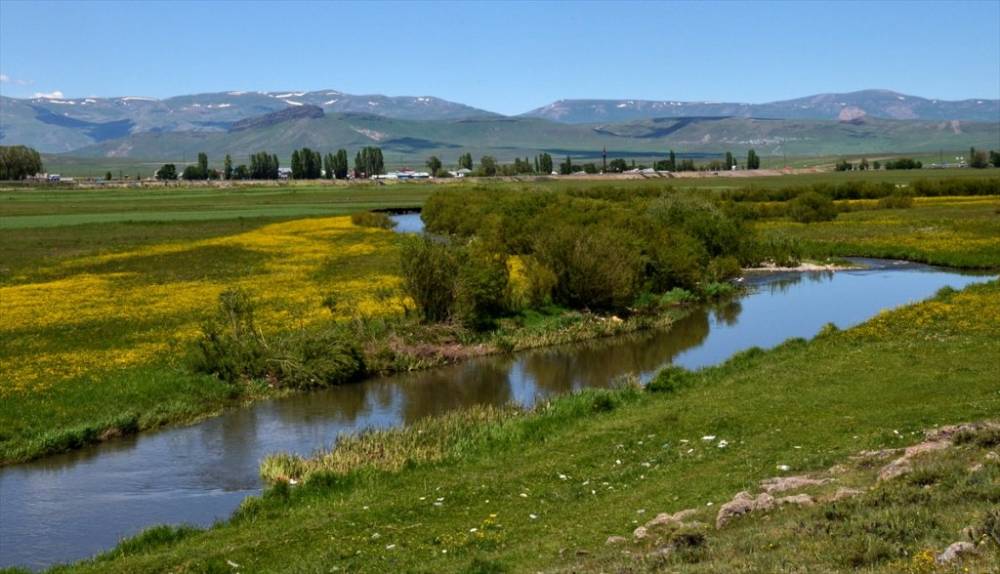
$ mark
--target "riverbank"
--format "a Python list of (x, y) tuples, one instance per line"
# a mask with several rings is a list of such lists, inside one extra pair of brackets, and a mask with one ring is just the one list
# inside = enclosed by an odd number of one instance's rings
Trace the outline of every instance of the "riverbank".
[(902, 209), (885, 209), (840, 213), (833, 221), (804, 224), (782, 219), (765, 220), (756, 223), (756, 229), (766, 237), (782, 237), (799, 241), (805, 257), (821, 260), (830, 257), (868, 257), (905, 260), (968, 269), (1000, 269), (1000, 195), (992, 196), (915, 198), (913, 207)]
[[(908, 446), (926, 429), (950, 423), (992, 418), (1000, 409), (996, 394), (1000, 285), (995, 281), (886, 313), (848, 331), (828, 331), (810, 342), (791, 341), (771, 351), (746, 351), (721, 366), (697, 372), (669, 393), (644, 393), (635, 388), (580, 393), (540, 405), (533, 413), (500, 412), (480, 418), (470, 414), (427, 421), (438, 430), (395, 431), (358, 438), (359, 452), (400, 452), (397, 466), (359, 463), (368, 457), (347, 457), (327, 472), (314, 473), (301, 484), (271, 489), (263, 498), (249, 500), (231, 521), (208, 531), (160, 529), (125, 543), (96, 562), (79, 564), (66, 572), (133, 572), (227, 568), (229, 561), (251, 570), (311, 570), (321, 564), (351, 571), (516, 571), (562, 568), (599, 571), (601, 562), (586, 563), (590, 557), (621, 555), (605, 546), (606, 539), (648, 521), (654, 513), (721, 505), (738, 492), (777, 474), (796, 474), (827, 469), (861, 451)], [(874, 572), (898, 571), (926, 548), (942, 549), (956, 540), (950, 524), (981, 519), (966, 505), (937, 505), (941, 520), (915, 522), (897, 533), (887, 551), (855, 553), (862, 567)], [(802, 553), (794, 540), (766, 552), (743, 554), (746, 566), (794, 562), (818, 570), (842, 568), (843, 553)], [(671, 570), (711, 571), (713, 543), (695, 560), (664, 557)], [(845, 521), (845, 543), (866, 544), (860, 521)], [(993, 547), (985, 547), (984, 560), (995, 560)]]
[[(465, 358), (602, 337), (667, 325), (682, 312), (681, 306), (650, 309), (622, 318), (556, 308), (504, 317), (495, 331), (480, 334), (454, 325), (421, 325), (408, 316), (408, 299), (400, 290), (399, 237), (384, 229), (360, 228), (344, 216), (284, 221), (184, 223), (161, 226), (142, 223), (73, 226), (70, 233), (61, 225), (34, 229), (14, 245), (5, 246), (0, 305), (6, 320), (0, 332), (15, 342), (0, 352), (5, 365), (0, 392), (0, 465), (13, 464), (172, 424), (188, 423), (263, 399), (285, 396), (294, 390), (262, 377), (229, 385), (192, 371), (189, 358), (202, 326), (219, 304), (219, 294), (233, 289), (245, 292), (257, 307), (256, 326), (271, 339), (283, 336), (288, 330), (305, 332), (321, 322), (350, 324), (354, 342), (366, 356), (363, 375), (382, 374), (439, 366)], [(38, 247), (51, 241), (62, 246), (54, 255)], [(182, 201), (177, 196), (147, 196), (147, 201)], [(382, 197), (388, 206), (406, 194)], [(225, 201), (246, 200), (247, 189)]]

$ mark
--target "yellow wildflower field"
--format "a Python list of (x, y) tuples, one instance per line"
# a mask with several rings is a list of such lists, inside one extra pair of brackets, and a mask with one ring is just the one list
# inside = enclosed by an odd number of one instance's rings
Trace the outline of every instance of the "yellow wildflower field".
[(950, 197), (916, 198), (913, 208), (858, 211), (840, 214), (834, 221), (805, 224), (782, 220), (761, 221), (756, 227), (765, 235), (782, 234), (802, 240), (811, 256), (847, 255), (900, 258), (961, 267), (991, 268), (1000, 266), (1000, 196), (977, 196), (973, 197)]
[[(338, 300), (338, 313), (371, 315), (398, 311), (402, 304), (397, 264), (397, 236), (390, 231), (355, 227), (347, 216), (297, 220), (271, 224), (243, 233), (194, 241), (155, 244), (125, 251), (68, 259), (0, 287), (0, 337), (4, 343), (0, 395), (41, 391), (64, 380), (87, 376), (99, 383), (100, 373), (158, 360), (175, 362), (199, 330), (199, 323), (214, 309), (220, 292), (233, 286), (247, 289), (257, 303), (259, 320), (264, 329), (293, 328), (330, 315), (321, 303), (328, 294)], [(243, 269), (225, 260), (229, 254), (252, 261)]]

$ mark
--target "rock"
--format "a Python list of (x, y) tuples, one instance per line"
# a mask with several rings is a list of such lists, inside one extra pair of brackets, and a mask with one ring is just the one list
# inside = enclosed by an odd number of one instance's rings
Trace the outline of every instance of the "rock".
[(854, 497), (863, 494), (862, 490), (840, 487), (828, 500), (831, 502), (836, 502)]
[(984, 468), (984, 465), (981, 463), (975, 463), (968, 468), (969, 473), (974, 473), (978, 472)]
[(633, 535), (636, 540), (640, 540), (644, 539), (648, 537), (648, 531), (646, 527), (640, 526), (634, 530)]
[(976, 553), (976, 548), (971, 542), (956, 542), (947, 547), (943, 552), (936, 557), (936, 562), (939, 564), (948, 564), (967, 555)]
[(775, 500), (778, 505), (794, 504), (800, 506), (812, 506), (815, 504), (815, 500), (809, 494), (799, 494), (782, 497)]
[(697, 509), (686, 509), (677, 512), (672, 515), (672, 517), (675, 521), (682, 522), (688, 518), (693, 516), (697, 513)]
[(613, 535), (615, 536), (609, 536), (606, 541), (606, 545), (617, 545), (627, 543), (627, 538), (620, 536)]
[(911, 459), (924, 454), (945, 449), (951, 446), (951, 435), (947, 435), (947, 438), (943, 438), (930, 440), (908, 447), (903, 451), (903, 455), (882, 468), (879, 473), (879, 481), (889, 480), (910, 472), (912, 469)]
[(1000, 461), (1000, 454), (999, 456), (996, 452), (990, 451), (992, 452), (987, 453), (985, 458), (989, 461), (994, 461), (992, 462)]
[(925, 432), (925, 439), (928, 441), (939, 441), (944, 440), (951, 441), (957, 433), (966, 432), (976, 432), (984, 430), (995, 429), (1000, 428), (1000, 423), (990, 422), (981, 422), (977, 423), (962, 423), (954, 425), (947, 425)]
[(648, 531), (659, 527), (673, 525), (681, 525), (680, 521), (674, 519), (672, 515), (668, 513), (661, 513), (646, 523), (644, 526)]
[(775, 500), (769, 493), (760, 493), (754, 500), (753, 507), (753, 511), (766, 511), (772, 509), (775, 504)]
[(744, 491), (737, 494), (731, 501), (724, 504), (720, 507), (716, 520), (716, 528), (720, 529), (726, 524), (734, 518), (749, 513), (753, 510), (755, 499), (748, 492)]
[(810, 486), (823, 485), (829, 483), (831, 479), (817, 479), (804, 476), (789, 476), (787, 477), (776, 477), (763, 480), (760, 484), (763, 489), (768, 493), (784, 492), (789, 490), (793, 490)]
[(647, 530), (651, 530), (660, 527), (673, 525), (678, 527), (684, 525), (684, 520), (694, 515), (697, 511), (694, 509), (686, 509), (673, 514), (667, 513), (662, 513), (658, 514), (644, 525)]
[(895, 448), (886, 448), (888, 449), (874, 450), (868, 450), (862, 451), (850, 457), (851, 459), (858, 460), (883, 459), (897, 454), (903, 451), (903, 449)]
[(729, 502), (721, 506), (717, 515), (716, 522), (716, 529), (720, 528), (734, 518), (755, 511), (766, 511), (772, 509), (776, 503), (775, 499), (768, 493), (761, 493), (754, 497), (748, 492), (744, 491), (739, 493)]
[(828, 469), (827, 472), (830, 474), (838, 475), (846, 473), (849, 470), (848, 467), (842, 464), (836, 464)]

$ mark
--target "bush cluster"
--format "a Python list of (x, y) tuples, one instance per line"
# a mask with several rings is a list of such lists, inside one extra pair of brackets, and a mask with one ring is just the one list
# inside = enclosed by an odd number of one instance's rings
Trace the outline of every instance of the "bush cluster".
[[(862, 199), (878, 199), (896, 194), (901, 188), (895, 183), (858, 180), (835, 184), (825, 183), (789, 186), (779, 188), (750, 186), (739, 189), (719, 192), (720, 199), (736, 202), (781, 202), (788, 201), (806, 193), (817, 193), (828, 197), (833, 200)], [(995, 195), (1000, 192), (1000, 178), (995, 177), (989, 178), (976, 178), (919, 179), (910, 184), (908, 188), (915, 197)]]
[(795, 221), (802, 223), (809, 223), (833, 220), (837, 215), (837, 210), (829, 196), (814, 192), (807, 192), (797, 196), (788, 202), (788, 216)]
[(233, 289), (221, 293), (216, 314), (202, 325), (202, 331), (190, 360), (193, 371), (214, 375), (225, 382), (234, 384), (256, 380), (267, 380), (273, 384), (298, 388), (312, 388), (344, 383), (360, 378), (365, 372), (363, 356), (347, 332), (336, 326), (295, 331), (269, 341), (255, 322), (253, 301), (245, 291)]
[[(767, 244), (758, 243), (744, 213), (733, 204), (716, 201), (707, 196), (648, 188), (638, 190), (608, 186), (561, 192), (535, 189), (499, 190), (489, 187), (437, 192), (429, 198), (421, 214), (429, 231), (458, 244), (471, 238), (492, 246), (492, 251), (520, 260), (525, 287), (518, 289), (513, 302), (508, 297), (508, 309), (521, 305), (536, 306), (549, 302), (576, 309), (627, 311), (635, 308), (640, 300), (654, 300), (644, 295), (664, 293), (676, 288), (700, 293), (705, 286), (738, 276), (742, 265), (755, 264), (766, 256)], [(440, 271), (410, 269), (421, 257), (419, 253), (404, 254), (404, 275), (412, 284), (416, 275), (461, 276), (440, 257), (435, 260)], [(419, 305), (433, 297), (422, 294), (430, 290), (441, 296), (431, 285), (442, 285), (429, 280), (425, 283), (408, 285), (407, 291)], [(441, 310), (423, 312), (427, 320), (455, 315)], [(435, 247), (424, 239), (427, 259)]]
[(385, 229), (391, 229), (396, 226), (396, 222), (392, 220), (390, 216), (382, 212), (356, 212), (351, 215), (351, 220), (353, 224), (358, 226)]
[(466, 242), (444, 241), (427, 236), (413, 236), (405, 239), (402, 248), (401, 260), (404, 289), (413, 300), (423, 320), (427, 322), (454, 321), (475, 329), (485, 329), (492, 326), (495, 318), (505, 313), (508, 308), (509, 269), (506, 254), (485, 240), (473, 239)]

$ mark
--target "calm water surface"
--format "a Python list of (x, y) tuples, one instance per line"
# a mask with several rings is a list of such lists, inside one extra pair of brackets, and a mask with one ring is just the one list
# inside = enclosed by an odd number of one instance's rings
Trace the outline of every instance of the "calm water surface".
[(828, 321), (846, 329), (886, 309), (927, 298), (944, 286), (960, 287), (990, 279), (912, 264), (870, 261), (871, 269), (830, 273), (774, 274), (750, 278), (752, 293), (734, 302), (696, 311), (671, 329), (497, 357), (483, 358), (448, 367), (373, 380), (279, 400), (267, 401), (189, 426), (139, 435), (31, 463), (0, 469), (0, 566), (20, 565), (34, 568), (85, 558), (113, 546), (120, 538), (157, 523), (191, 523), (205, 526), (228, 516), (246, 495), (259, 493), (258, 462), (266, 454), (283, 450), (306, 454), (333, 443), (339, 433), (408, 424), (427, 416), (477, 404), (532, 403), (546, 397), (588, 387), (607, 386), (614, 377), (631, 372), (648, 379), (659, 367), (672, 362), (692, 369), (715, 364), (750, 346), (771, 347), (791, 337), (811, 337)]

